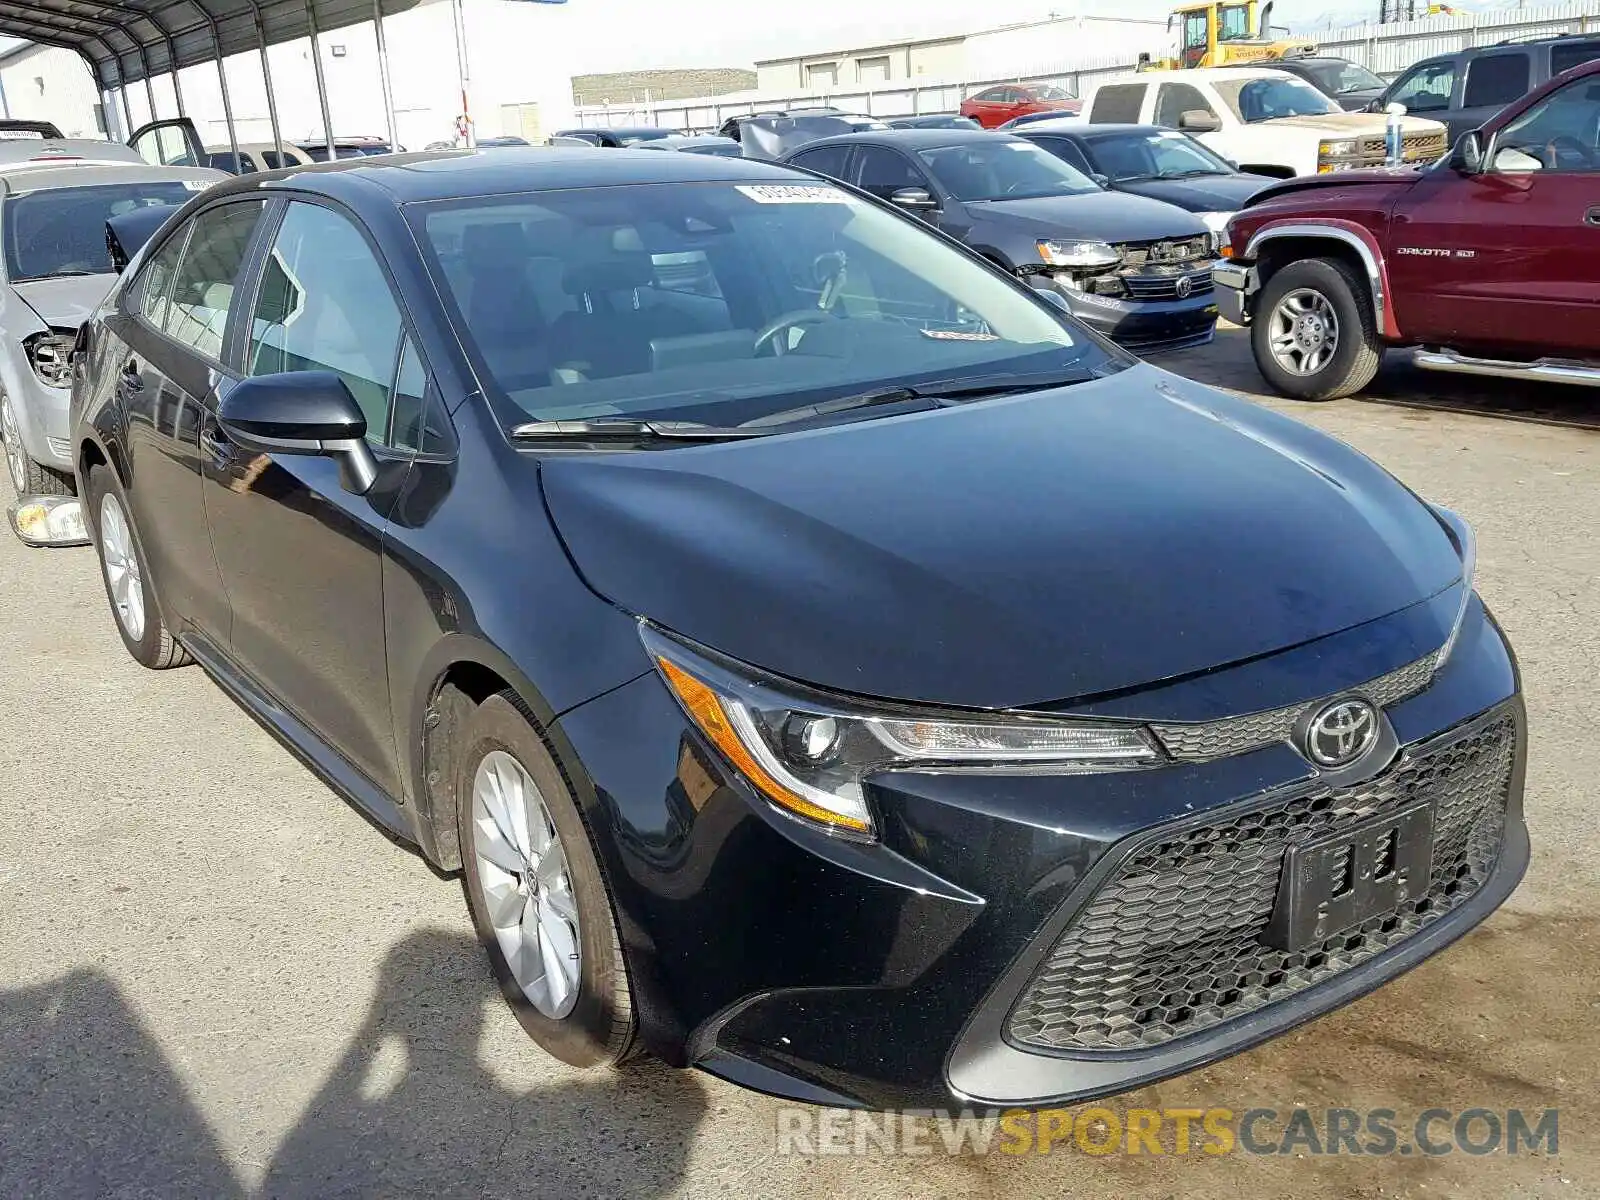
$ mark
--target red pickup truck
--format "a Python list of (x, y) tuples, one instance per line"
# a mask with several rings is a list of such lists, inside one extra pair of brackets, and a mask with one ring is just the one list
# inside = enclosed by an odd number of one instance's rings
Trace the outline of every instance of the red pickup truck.
[(1227, 260), (1213, 272), (1219, 309), (1228, 320), (1250, 326), (1252, 349), (1261, 374), (1281, 393), (1304, 400), (1325, 400), (1356, 393), (1372, 379), (1386, 347), (1417, 346), (1417, 365), (1438, 370), (1600, 386), (1600, 62), (1590, 62), (1561, 74), (1459, 140), (1450, 154), (1429, 167), (1352, 170), (1290, 180), (1263, 190), (1229, 222)]

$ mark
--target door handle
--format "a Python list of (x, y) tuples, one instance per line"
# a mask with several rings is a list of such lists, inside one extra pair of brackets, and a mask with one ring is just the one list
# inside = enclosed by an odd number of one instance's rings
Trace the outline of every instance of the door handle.
[(237, 449), (220, 430), (213, 427), (205, 427), (200, 434), (201, 449), (207, 454), (214, 468), (221, 470), (229, 468), (233, 465), (237, 457)]
[(119, 375), (119, 388), (126, 392), (141, 392), (146, 384), (135, 360), (130, 358), (123, 365)]
[(1600, 206), (1588, 208), (1584, 219), (1586, 224), (1593, 226), (1600, 226)]

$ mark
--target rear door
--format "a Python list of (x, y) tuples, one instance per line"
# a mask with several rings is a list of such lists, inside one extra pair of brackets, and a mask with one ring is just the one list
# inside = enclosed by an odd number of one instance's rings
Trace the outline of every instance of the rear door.
[(1389, 264), (1398, 317), (1408, 338), (1448, 344), (1475, 343), (1501, 346), (1530, 353), (1600, 357), (1600, 76), (1587, 76), (1562, 87), (1511, 120), (1492, 140), (1489, 167), (1482, 175), (1463, 176), (1444, 170), (1429, 172), (1395, 209)]
[(189, 118), (173, 118), (149, 123), (136, 129), (126, 143), (152, 165), (187, 166), (206, 166), (206, 152), (194, 123)]
[(260, 199), (242, 199), (204, 208), (160, 244), (123, 294), (123, 302), (107, 322), (118, 342), (118, 392), (125, 416), (130, 472), (129, 505), (169, 618), (197, 629), (219, 644), (226, 644), (231, 616), (204, 516), (201, 487), (201, 432), (216, 405), (218, 389), (228, 381), (222, 363), (225, 332), (235, 290), (264, 207)]
[(234, 447), (213, 419), (203, 432), (205, 506), (220, 571), (232, 604), (230, 656), (264, 689), (390, 796), (402, 794), (396, 768), (384, 638), (381, 548), (389, 511), (409, 468), (409, 454), (394, 450), (395, 382), (409, 370), (401, 352), (408, 341), (401, 309), (380, 258), (352, 216), (308, 199), (289, 200), (264, 252), (239, 334), (236, 360), (246, 376), (313, 370), (331, 370), (345, 381), (367, 418), (367, 437), (380, 463), (378, 483), (365, 495), (354, 495), (341, 486), (338, 465), (328, 457), (251, 455)]

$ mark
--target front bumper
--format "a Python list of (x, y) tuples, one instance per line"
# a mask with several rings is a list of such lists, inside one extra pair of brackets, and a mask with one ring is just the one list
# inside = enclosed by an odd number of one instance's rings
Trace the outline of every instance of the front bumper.
[(27, 363), (25, 352), (20, 345), (11, 345), (12, 360), (0, 376), (12, 406), (25, 452), (36, 463), (69, 473), (74, 468), (69, 429), (70, 388), (51, 388), (42, 384)]
[(1250, 317), (1250, 300), (1259, 286), (1255, 267), (1234, 262), (1219, 264), (1213, 271), (1216, 302), (1221, 317), (1237, 325), (1247, 325)]
[[(1453, 656), (1427, 687), (1385, 709), (1394, 755), (1348, 786), (1370, 790), (1392, 785), (1451, 813), (1450, 770), (1428, 771), (1421, 791), (1404, 772), (1494, 728), (1502, 756), (1477, 833), (1475, 865), (1433, 918), (1389, 928), (1334, 963), (1246, 964), (1236, 972), (1283, 970), (1285, 979), (1246, 979), (1239, 997), (1220, 997), (1215, 980), (1194, 981), (1187, 1000), (1142, 997), (1062, 949), (1108, 898), (1119, 919), (1100, 942), (1133, 980), (1160, 962), (1203, 960), (1214, 977), (1256, 951), (1260, 888), (1274, 880), (1289, 834), (1280, 832), (1218, 862), (1229, 869), (1247, 860), (1257, 889), (1178, 873), (1166, 909), (1210, 913), (1227, 926), (1231, 959), (1208, 947), (1209, 926), (1172, 923), (1109, 889), (1129, 886), (1125, 870), (1154, 845), (1164, 845), (1271, 810), (1339, 810), (1338, 788), (1284, 743), (1228, 757), (1115, 774), (1055, 775), (901, 772), (878, 777), (871, 789), (881, 840), (869, 846), (830, 837), (759, 802), (691, 729), (653, 674), (567, 713), (560, 722), (615, 898), (644, 1042), (663, 1057), (774, 1094), (817, 1103), (873, 1107), (1044, 1106), (1118, 1092), (1216, 1060), (1347, 1002), (1424, 959), (1486, 917), (1518, 883), (1528, 855), (1520, 801), (1526, 737), (1514, 661), (1495, 624), (1476, 602)], [(1436, 644), (1449, 597), (1328, 641), (1118, 704), (1150, 706), (1143, 716), (1189, 721), (1312, 699), (1351, 688), (1350, 657), (1418, 655)], [(1445, 863), (1452, 821), (1440, 816), (1436, 860)], [(1210, 1006), (1188, 1029), (1177, 1008)], [(1099, 979), (1084, 993), (1071, 981)]]
[(1153, 353), (1206, 344), (1212, 338), (1218, 314), (1215, 296), (1210, 289), (1183, 299), (1158, 300), (1130, 299), (1094, 295), (1057, 283), (1049, 274), (1038, 274), (1032, 280), (1034, 286), (1054, 291), (1064, 298), (1074, 316), (1118, 344), (1137, 353)]

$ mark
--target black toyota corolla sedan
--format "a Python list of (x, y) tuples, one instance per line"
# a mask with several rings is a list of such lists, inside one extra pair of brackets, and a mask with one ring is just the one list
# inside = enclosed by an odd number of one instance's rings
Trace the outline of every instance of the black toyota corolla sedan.
[(342, 795), (440, 869), (459, 872), (490, 963), (527, 1032), (568, 1063), (611, 1064), (637, 1048), (781, 1096), (847, 1105), (1035, 1105), (1105, 1094), (1214, 1060), (1361, 995), (1459, 937), (1505, 899), (1525, 869), (1523, 709), (1513, 654), (1474, 591), (1471, 532), (1342, 443), (1282, 416), (1137, 362), (961, 246), (864, 194), (772, 164), (685, 155), (506, 149), (351, 161), (221, 183), (189, 203), (137, 254), (79, 341), (73, 406), (75, 455), (116, 628), (138, 662), (164, 668), (193, 660)]

